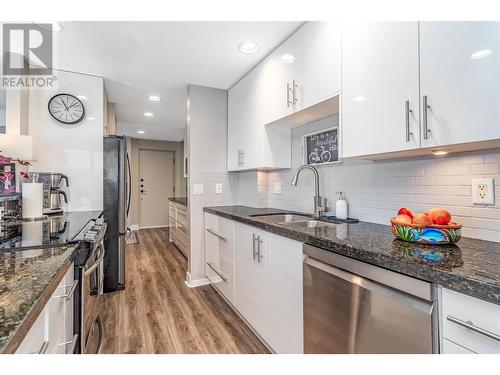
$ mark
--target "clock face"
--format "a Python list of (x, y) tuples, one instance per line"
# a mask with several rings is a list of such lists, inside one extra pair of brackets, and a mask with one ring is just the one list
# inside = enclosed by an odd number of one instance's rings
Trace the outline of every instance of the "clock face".
[(85, 116), (85, 109), (82, 102), (76, 97), (72, 95), (68, 94), (58, 94), (51, 98), (49, 102), (48, 107), (49, 112), (53, 118), (62, 123), (67, 124), (76, 124), (83, 120)]

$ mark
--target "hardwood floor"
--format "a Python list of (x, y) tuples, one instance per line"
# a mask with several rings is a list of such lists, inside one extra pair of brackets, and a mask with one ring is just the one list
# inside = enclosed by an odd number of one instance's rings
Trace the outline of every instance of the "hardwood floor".
[(150, 229), (138, 231), (139, 244), (126, 246), (126, 287), (124, 291), (104, 295), (102, 299), (102, 316), (104, 324), (105, 338), (101, 353), (268, 353), (267, 349), (212, 287), (206, 286), (191, 289), (184, 283), (187, 266), (187, 262), (177, 249), (168, 242), (168, 229)]

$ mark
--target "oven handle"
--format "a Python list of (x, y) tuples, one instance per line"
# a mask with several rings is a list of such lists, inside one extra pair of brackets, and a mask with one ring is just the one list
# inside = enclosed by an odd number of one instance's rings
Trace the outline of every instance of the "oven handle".
[(91, 274), (103, 261), (105, 254), (105, 252), (102, 245), (100, 244), (99, 243), (98, 248), (101, 249), (101, 253), (98, 258), (95, 262), (89, 269), (85, 270), (84, 275), (87, 276)]

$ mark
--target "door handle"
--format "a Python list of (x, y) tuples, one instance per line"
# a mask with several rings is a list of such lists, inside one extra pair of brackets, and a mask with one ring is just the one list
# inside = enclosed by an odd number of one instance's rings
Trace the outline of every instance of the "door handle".
[(295, 106), (298, 100), (296, 94), (296, 90), (298, 87), (295, 80), (293, 80), (292, 83), (292, 104)]
[(424, 95), (423, 98), (423, 137), (424, 139), (428, 139), (428, 133), (432, 132), (430, 131), (432, 130), (428, 129), (428, 109), (432, 108), (428, 104), (428, 99), (427, 95)]
[(263, 241), (260, 239), (260, 235), (258, 236), (257, 237), (257, 260), (259, 264), (263, 258), (263, 255), (261, 253), (261, 245)]
[(462, 320), (449, 315), (448, 314), (447, 319), (447, 320), (463, 327), (471, 330), (485, 336), (497, 341), (500, 341), (500, 336), (494, 333), (479, 327), (475, 326), (472, 322), (468, 321), (466, 322)]
[(254, 261), (255, 261), (257, 253), (256, 244), (257, 237), (254, 233), (253, 235), (252, 246), (252, 257)]
[(410, 132), (410, 113), (412, 113), (412, 111), (409, 106), (409, 100), (406, 100), (405, 103), (405, 115), (406, 135), (406, 142), (410, 142), (410, 136), (414, 135), (412, 134), (414, 133)]

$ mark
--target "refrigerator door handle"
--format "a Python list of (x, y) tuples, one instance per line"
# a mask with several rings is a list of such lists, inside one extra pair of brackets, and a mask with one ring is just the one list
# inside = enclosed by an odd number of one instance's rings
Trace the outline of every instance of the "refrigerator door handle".
[(129, 156), (127, 150), (126, 152), (126, 156), (128, 181), (127, 186), (128, 190), (127, 195), (127, 204), (126, 217), (130, 216), (129, 215), (130, 208), (131, 202), (131, 168)]

